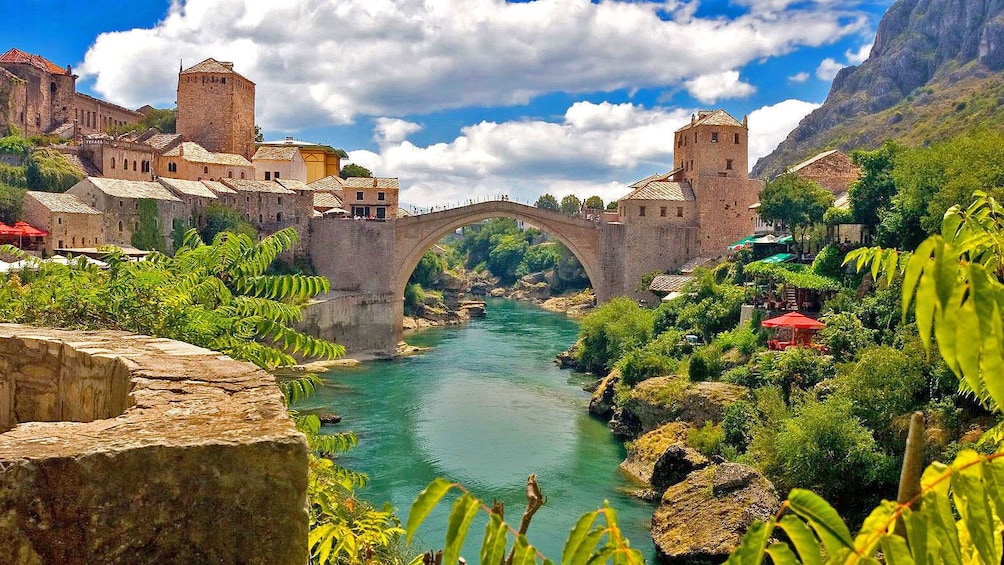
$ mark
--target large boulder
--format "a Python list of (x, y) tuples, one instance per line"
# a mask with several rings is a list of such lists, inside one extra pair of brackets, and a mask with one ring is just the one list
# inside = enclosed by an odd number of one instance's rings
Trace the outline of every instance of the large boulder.
[(720, 422), (726, 407), (745, 395), (749, 389), (738, 385), (720, 382), (703, 382), (691, 383), (684, 377), (655, 377), (639, 383), (631, 392), (623, 406), (624, 411), (630, 413), (640, 424), (641, 433), (653, 430), (670, 421), (685, 421), (698, 428), (703, 426), (706, 421)]
[[(619, 369), (615, 369), (600, 381), (590, 400), (588, 409), (590, 414), (603, 419), (609, 420), (613, 414), (617, 384), (620, 382), (621, 377)], [(565, 361), (558, 357), (562, 364), (562, 368), (565, 368)]]
[(707, 467), (711, 462), (705, 455), (683, 443), (675, 443), (670, 445), (665, 449), (654, 463), (649, 483), (654, 491), (661, 493), (671, 486), (683, 481), (690, 473)]
[(645, 434), (630, 444), (626, 459), (618, 466), (625, 474), (639, 482), (650, 486), (653, 476), (654, 467), (669, 447), (684, 447), (690, 426), (681, 422), (673, 422)]
[(652, 534), (661, 562), (669, 564), (722, 563), (737, 546), (753, 521), (770, 519), (780, 506), (780, 501), (772, 484), (754, 469), (740, 464), (726, 463), (721, 465), (708, 467), (690, 474), (684, 481), (667, 489), (653, 517)]

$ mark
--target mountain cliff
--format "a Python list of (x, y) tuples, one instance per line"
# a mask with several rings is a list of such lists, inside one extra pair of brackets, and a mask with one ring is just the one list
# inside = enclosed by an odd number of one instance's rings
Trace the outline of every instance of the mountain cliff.
[(977, 126), (994, 127), (1004, 122), (1004, 0), (899, 0), (891, 6), (880, 22), (869, 58), (860, 65), (842, 69), (835, 78), (824, 104), (808, 115), (771, 154), (759, 160), (751, 172), (754, 177), (770, 176), (823, 150), (837, 148), (847, 151), (860, 148), (872, 149), (887, 139), (897, 139), (909, 145), (929, 143)]

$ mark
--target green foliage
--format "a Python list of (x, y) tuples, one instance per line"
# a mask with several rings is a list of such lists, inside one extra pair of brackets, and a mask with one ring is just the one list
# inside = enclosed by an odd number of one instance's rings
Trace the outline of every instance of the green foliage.
[(720, 455), (725, 443), (725, 434), (722, 425), (714, 424), (710, 421), (706, 421), (703, 427), (699, 428), (693, 428), (688, 431), (686, 442), (688, 446), (696, 450), (709, 457)]
[(22, 218), (24, 196), (26, 191), (23, 189), (10, 186), (0, 181), (0, 222), (10, 225)]
[(372, 172), (368, 169), (360, 165), (353, 163), (348, 163), (342, 167), (339, 176), (344, 179), (352, 177), (363, 177), (367, 178), (372, 177)]
[(753, 404), (745, 399), (740, 399), (727, 405), (724, 410), (722, 422), (723, 442), (740, 452), (745, 451), (753, 436), (753, 428), (759, 416)]
[(556, 198), (547, 192), (539, 197), (535, 203), (535, 207), (555, 212), (559, 212), (559, 204)]
[(0, 154), (12, 155), (17, 157), (26, 158), (33, 148), (33, 144), (26, 138), (22, 137), (19, 133), (14, 132), (9, 135), (0, 138)]
[(493, 218), (472, 226), (468, 226), (463, 229), (463, 236), (457, 244), (457, 249), (462, 255), (466, 255), (466, 268), (475, 269), (478, 265), (487, 263), (495, 241), (499, 241), (502, 236), (521, 234), (515, 220), (508, 218)]
[(175, 218), (172, 222), (171, 241), (172, 239), (172, 249), (178, 249), (183, 245), (186, 234), (192, 228), (186, 220), (182, 218)]
[(760, 196), (759, 214), (766, 220), (780, 222), (790, 229), (800, 245), (813, 225), (821, 222), (825, 211), (834, 203), (833, 195), (813, 181), (805, 179), (793, 173), (786, 173), (767, 183)]
[(144, 132), (151, 128), (155, 128), (162, 133), (176, 133), (176, 109), (150, 109), (139, 122), (132, 124), (128, 124), (106, 128), (105, 133), (116, 136), (129, 132)]
[(424, 289), (421, 284), (409, 282), (405, 287), (404, 298), (404, 309), (405, 315), (413, 316), (418, 314), (420, 306), (424, 303), (426, 295)]
[(487, 266), (493, 275), (497, 276), (503, 284), (511, 284), (517, 279), (517, 271), (529, 247), (524, 235), (520, 233), (508, 233), (506, 234), (495, 234), (490, 238), (491, 248), (488, 255)]
[(882, 220), (882, 216), (889, 206), (896, 192), (895, 184), (892, 178), (892, 170), (895, 157), (904, 147), (888, 140), (882, 147), (872, 151), (858, 150), (851, 153), (852, 162), (861, 168), (861, 176), (849, 188), (849, 199), (854, 219), (874, 231)]
[(416, 267), (409, 279), (409, 283), (417, 284), (427, 288), (432, 287), (439, 282), (440, 277), (447, 269), (446, 260), (438, 253), (434, 250), (430, 249), (423, 254)]
[(587, 198), (584, 203), (584, 207), (588, 209), (600, 210), (604, 210), (604, 203), (601, 197), (595, 195)]
[[(478, 562), (485, 564), (537, 565), (541, 561), (545, 564), (552, 563), (538, 553), (525, 536), (525, 528), (516, 529), (504, 522), (501, 516), (475, 497), (461, 485), (437, 478), (424, 489), (412, 504), (406, 529), (409, 542), (434, 507), (440, 503), (450, 490), (456, 489), (463, 493), (453, 502), (444, 543), (442, 563), (456, 563), (474, 518), (480, 509), (488, 515), (488, 521), (482, 541)], [(612, 562), (618, 565), (641, 565), (645, 561), (640, 551), (631, 547), (628, 539), (622, 536), (615, 511), (605, 503), (603, 507), (580, 517), (570, 532), (562, 552), (561, 565), (582, 565)], [(533, 487), (528, 484), (528, 504), (536, 504), (536, 509), (545, 502), (536, 486), (535, 476), (531, 476)]]
[(859, 359), (850, 370), (838, 378), (838, 394), (850, 401), (851, 413), (879, 435), (885, 436), (891, 447), (898, 447), (899, 439), (892, 432), (892, 420), (898, 416), (906, 414), (923, 406), (928, 387), (921, 360), (909, 357), (902, 351), (886, 346), (870, 348), (861, 352)]
[(14, 166), (4, 163), (0, 163), (0, 183), (5, 184), (12, 187), (26, 189), (27, 187), (26, 168), (23, 166)]
[(572, 194), (569, 194), (562, 198), (559, 207), (559, 212), (564, 215), (571, 216), (577, 216), (580, 214), (582, 207), (582, 202), (579, 198)]
[(692, 281), (688, 282), (682, 290), (684, 295), (661, 305), (655, 311), (654, 332), (658, 334), (670, 328), (675, 328), (686, 334), (699, 334), (708, 342), (717, 334), (738, 325), (742, 303), (746, 300), (745, 288), (726, 283), (720, 283), (716, 278), (725, 270), (715, 271), (698, 268)]
[(618, 209), (619, 201), (615, 200), (608, 202), (606, 206), (606, 211), (617, 211)]
[(55, 150), (47, 148), (40, 148), (31, 152), (27, 158), (25, 175), (27, 188), (31, 190), (61, 193), (66, 191), (84, 178), (83, 172), (73, 166), (65, 156)]
[(855, 224), (853, 214), (851, 210), (833, 207), (829, 207), (823, 215), (822, 221), (826, 225), (831, 226), (843, 224)]
[(633, 386), (642, 381), (653, 377), (670, 375), (677, 369), (680, 360), (691, 351), (691, 346), (683, 339), (683, 335), (678, 332), (671, 330), (663, 333), (641, 348), (632, 350), (622, 357), (616, 366), (620, 369), (622, 382), (629, 386)]
[(540, 272), (554, 268), (558, 265), (561, 259), (561, 245), (550, 242), (541, 244), (532, 245), (527, 248), (522, 260), (517, 268), (517, 275), (523, 276), (528, 274)]
[(844, 255), (837, 246), (830, 244), (825, 247), (818, 253), (811, 266), (811, 272), (822, 277), (838, 280), (843, 274), (842, 263)]
[(246, 235), (253, 238), (257, 236), (257, 230), (249, 223), (243, 220), (239, 212), (223, 204), (213, 203), (205, 207), (203, 214), (203, 224), (199, 232), (200, 237), (205, 241), (213, 241), (217, 234), (226, 232)]
[(755, 278), (767, 280), (777, 284), (785, 284), (804, 289), (819, 290), (829, 290), (834, 291), (842, 288), (838, 280), (819, 274), (812, 269), (807, 270), (804, 265), (796, 264), (774, 264), (755, 261), (744, 266), (744, 274), (751, 275)]
[(138, 201), (139, 221), (139, 228), (132, 233), (131, 242), (133, 246), (139, 249), (148, 250), (165, 251), (165, 245), (164, 238), (160, 232), (158, 207), (157, 201), (153, 199), (141, 199)]
[(653, 315), (651, 311), (642, 308), (629, 298), (619, 297), (606, 303), (584, 318), (581, 325), (575, 354), (578, 362), (595, 374), (604, 374), (612, 368), (617, 360), (633, 349), (641, 347), (650, 340), (653, 326)]
[(835, 367), (830, 358), (820, 355), (813, 349), (801, 347), (791, 347), (779, 353), (765, 353), (760, 355), (759, 360), (760, 369), (766, 381), (780, 388), (786, 400), (790, 398), (795, 389), (805, 390), (811, 388), (824, 380), (835, 376)]
[(860, 319), (852, 312), (829, 313), (821, 319), (826, 325), (818, 334), (818, 341), (826, 345), (837, 363), (853, 359), (857, 351), (873, 344), (875, 331), (864, 327)]

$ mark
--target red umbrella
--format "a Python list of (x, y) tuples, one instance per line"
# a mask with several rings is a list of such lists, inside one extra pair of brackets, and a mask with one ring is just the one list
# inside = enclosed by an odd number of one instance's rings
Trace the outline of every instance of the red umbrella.
[(7, 236), (13, 236), (20, 235), (21, 231), (17, 229), (0, 222), (0, 236), (6, 235)]
[(792, 312), (787, 314), (766, 320), (762, 321), (761, 325), (765, 327), (785, 327), (797, 329), (820, 329), (826, 326), (825, 324), (796, 312)]
[(19, 221), (14, 224), (14, 228), (20, 230), (20, 234), (29, 237), (44, 237), (50, 235), (47, 231), (38, 229), (23, 221)]

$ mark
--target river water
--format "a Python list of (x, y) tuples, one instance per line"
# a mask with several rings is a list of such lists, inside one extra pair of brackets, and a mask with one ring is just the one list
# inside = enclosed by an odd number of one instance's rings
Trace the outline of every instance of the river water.
[[(552, 359), (574, 342), (579, 326), (572, 319), (525, 304), (496, 299), (488, 301), (488, 318), (473, 320), (465, 326), (428, 329), (408, 336), (409, 343), (433, 348), (421, 355), (392, 361), (375, 361), (325, 374), (326, 385), (309, 404), (328, 407), (345, 418), (336, 428), (356, 432), (360, 445), (339, 460), (344, 466), (369, 474), (370, 481), (360, 494), (379, 505), (388, 500), (405, 523), (412, 500), (433, 479), (440, 476), (462, 484), (485, 502), (499, 499), (505, 503), (507, 522), (518, 525), (525, 503), (526, 476), (534, 472), (547, 502), (534, 518), (527, 538), (546, 556), (558, 561), (569, 530), (581, 514), (599, 508), (606, 499), (618, 512), (619, 525), (651, 563), (655, 553), (648, 529), (654, 507), (624, 494), (629, 485), (616, 469), (626, 453), (602, 422), (590, 417), (586, 411), (589, 395), (580, 388), (590, 377), (558, 369)], [(421, 530), (417, 549), (442, 548), (449, 507), (443, 502)], [(485, 521), (480, 515), (463, 553), (475, 564)]]

